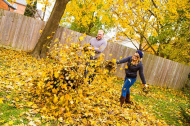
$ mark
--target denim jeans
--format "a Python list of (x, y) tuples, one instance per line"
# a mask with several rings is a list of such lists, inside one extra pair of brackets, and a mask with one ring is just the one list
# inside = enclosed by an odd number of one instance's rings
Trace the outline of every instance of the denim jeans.
[(121, 95), (124, 97), (126, 97), (126, 94), (129, 94), (130, 92), (129, 88), (136, 82), (137, 78), (129, 78), (125, 77), (125, 81), (123, 86)]

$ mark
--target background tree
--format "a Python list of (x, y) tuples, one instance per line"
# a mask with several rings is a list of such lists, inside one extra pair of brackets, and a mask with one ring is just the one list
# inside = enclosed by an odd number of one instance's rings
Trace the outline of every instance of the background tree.
[[(56, 1), (52, 0), (42, 0), (39, 2), (42, 6), (42, 10), (43, 14), (42, 20), (44, 20), (46, 11), (48, 10), (46, 9), (52, 6), (52, 4)], [(51, 13), (50, 11), (49, 13)]]
[(67, 9), (66, 7), (66, 12), (63, 16), (62, 23), (60, 24), (64, 24), (61, 26), (65, 26), (68, 25), (68, 22), (71, 26), (69, 28), (76, 31), (83, 33), (85, 33), (92, 36), (96, 36), (98, 29), (104, 29), (105, 31), (109, 31), (112, 27), (113, 29), (112, 15), (110, 15), (111, 7), (110, 9), (111, 1), (109, 0), (72, 0), (68, 5)]
[[(112, 10), (113, 14), (117, 17), (115, 21), (113, 21), (120, 25), (116, 25), (118, 29), (118, 35), (122, 35), (128, 38), (133, 43), (138, 43), (139, 46), (135, 48), (137, 48), (154, 54), (160, 56), (177, 61), (184, 63), (189, 64), (189, 47), (190, 49), (189, 40), (189, 30), (187, 30), (189, 27), (189, 20), (190, 16), (189, 15), (190, 9), (189, 0), (170, 1), (166, 0), (158, 1), (160, 0), (134, 0), (126, 1), (118, 0), (114, 6)], [(186, 45), (183, 49), (182, 45)]]
[[(35, 48), (32, 52), (34, 56), (45, 57), (48, 50), (46, 46), (49, 46), (54, 33), (58, 27), (59, 22), (61, 18), (57, 18), (63, 14), (63, 20), (62, 19), (61, 24), (64, 22), (71, 23), (71, 29), (91, 35), (95, 35), (96, 31), (100, 28), (102, 28), (108, 31), (110, 28), (115, 27), (118, 29), (117, 34), (118, 36), (122, 35), (128, 38), (133, 44), (138, 43), (138, 48), (136, 45), (136, 48), (150, 53), (184, 63), (189, 64), (189, 20), (190, 16), (189, 15), (190, 9), (189, 0), (170, 1), (166, 0), (128, 0), (125, 1), (121, 0), (102, 0), (104, 1), (96, 0), (73, 0), (66, 6), (69, 0), (65, 1), (66, 2), (59, 5), (56, 4), (64, 1), (56, 0), (55, 6), (44, 30)], [(64, 16), (63, 13), (66, 7), (66, 12)], [(175, 53), (171, 53), (171, 51), (175, 51)], [(181, 45), (187, 45), (184, 47)], [(183, 51), (180, 49), (183, 48)]]
[(28, 4), (27, 4), (24, 14), (25, 16), (34, 17), (36, 13), (37, 9), (37, 0), (36, 1), (32, 1)]

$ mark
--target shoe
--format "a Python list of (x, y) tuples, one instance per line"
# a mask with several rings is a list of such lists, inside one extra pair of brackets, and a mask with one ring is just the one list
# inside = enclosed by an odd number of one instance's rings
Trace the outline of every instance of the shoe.
[(121, 96), (120, 99), (120, 105), (122, 108), (122, 106), (125, 101), (126, 97)]
[(126, 96), (125, 103), (128, 104), (132, 104), (132, 102), (130, 100), (130, 94), (126, 94)]

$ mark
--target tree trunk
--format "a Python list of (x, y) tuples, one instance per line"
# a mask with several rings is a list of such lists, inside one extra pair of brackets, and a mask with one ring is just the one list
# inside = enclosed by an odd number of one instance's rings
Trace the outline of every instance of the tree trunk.
[(33, 51), (32, 52), (32, 56), (38, 58), (36, 59), (42, 58), (46, 58), (48, 50), (48, 46), (50, 46), (54, 34), (58, 28), (60, 20), (61, 20), (62, 15), (63, 15), (66, 8), (67, 3), (71, 0), (56, 0), (54, 7), (50, 16), (43, 31), (41, 36), (38, 41)]

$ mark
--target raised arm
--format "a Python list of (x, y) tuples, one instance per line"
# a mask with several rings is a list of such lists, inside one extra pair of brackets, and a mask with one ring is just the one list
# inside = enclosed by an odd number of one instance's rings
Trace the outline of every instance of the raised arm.
[(118, 64), (124, 63), (130, 61), (130, 60), (132, 57), (133, 56), (128, 56), (130, 57), (127, 57), (117, 61), (115, 62)]

